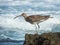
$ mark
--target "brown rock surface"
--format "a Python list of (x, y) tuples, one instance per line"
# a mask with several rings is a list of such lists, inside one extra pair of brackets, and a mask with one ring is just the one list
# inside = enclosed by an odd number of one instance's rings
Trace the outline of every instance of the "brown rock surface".
[(44, 33), (40, 35), (36, 34), (26, 34), (25, 36), (25, 40), (23, 45), (60, 45), (60, 33), (58, 32), (54, 33)]

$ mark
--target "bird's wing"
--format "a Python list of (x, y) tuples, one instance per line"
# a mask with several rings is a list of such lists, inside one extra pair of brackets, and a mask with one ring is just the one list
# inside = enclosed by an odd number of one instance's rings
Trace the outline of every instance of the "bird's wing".
[(39, 21), (40, 19), (39, 20), (40, 16), (38, 15), (32, 15), (28, 17), (29, 20), (35, 22), (35, 21)]
[(37, 15), (33, 15), (28, 17), (33, 21), (43, 21), (47, 20), (50, 16), (45, 16)]
[(40, 17), (40, 15), (32, 15), (28, 17), (32, 18), (36, 18), (35, 19)]

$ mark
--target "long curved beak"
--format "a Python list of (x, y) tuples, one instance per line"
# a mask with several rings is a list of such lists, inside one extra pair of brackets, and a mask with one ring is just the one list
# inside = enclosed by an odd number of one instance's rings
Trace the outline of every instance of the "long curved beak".
[(21, 16), (22, 15), (19, 15), (15, 17), (13, 18), (15, 19)]

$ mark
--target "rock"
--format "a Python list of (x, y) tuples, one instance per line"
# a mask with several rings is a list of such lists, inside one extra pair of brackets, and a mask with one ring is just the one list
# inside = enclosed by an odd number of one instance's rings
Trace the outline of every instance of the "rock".
[(58, 32), (54, 33), (44, 33), (40, 35), (36, 34), (26, 34), (25, 36), (25, 40), (23, 45), (60, 45), (60, 33), (56, 33)]
[(40, 36), (48, 39), (49, 41), (50, 39), (50, 45), (55, 45), (59, 44), (60, 45), (59, 42), (60, 44), (60, 33), (45, 33)]

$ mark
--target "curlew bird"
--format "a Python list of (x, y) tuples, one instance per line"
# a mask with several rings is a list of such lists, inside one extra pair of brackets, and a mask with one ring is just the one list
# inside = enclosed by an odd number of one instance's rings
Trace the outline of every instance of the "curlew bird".
[(26, 21), (30, 23), (30, 24), (34, 24), (36, 28), (36, 32), (37, 34), (40, 27), (39, 24), (40, 23), (48, 19), (49, 18), (53, 18), (49, 16), (51, 15), (42, 16), (40, 15), (33, 15), (27, 16), (27, 14), (26, 13), (22, 13), (22, 14), (15, 17), (14, 19), (18, 17), (23, 16), (25, 20)]

